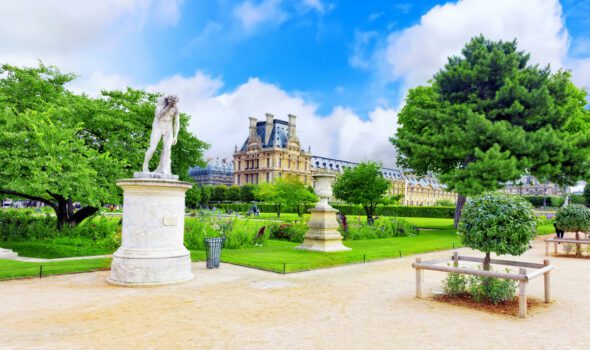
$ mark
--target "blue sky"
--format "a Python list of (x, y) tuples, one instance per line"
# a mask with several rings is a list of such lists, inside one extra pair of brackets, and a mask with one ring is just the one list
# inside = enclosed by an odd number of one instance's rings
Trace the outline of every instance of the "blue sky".
[(395, 151), (387, 139), (395, 133), (397, 115), (408, 89), (424, 83), (445, 63), (448, 56), (457, 54), (468, 39), (481, 33), (493, 40), (519, 40), (520, 48), (530, 52), (533, 63), (572, 70), (575, 84), (590, 88), (590, 1), (554, 0), (367, 1), (343, 0), (108, 0), (100, 1), (58, 0), (6, 0), (0, 2), (0, 61), (18, 65), (35, 65), (39, 60), (80, 75), (69, 87), (74, 91), (95, 94), (102, 89), (115, 89), (129, 86), (180, 95), (182, 110), (192, 116), (191, 131), (211, 145), (208, 157), (231, 157), (235, 144), (241, 144), (246, 136), (249, 115), (262, 119), (267, 111), (284, 120), (289, 113), (297, 115), (299, 137), (305, 146), (310, 145), (314, 154), (354, 161), (370, 159), (395, 167)]

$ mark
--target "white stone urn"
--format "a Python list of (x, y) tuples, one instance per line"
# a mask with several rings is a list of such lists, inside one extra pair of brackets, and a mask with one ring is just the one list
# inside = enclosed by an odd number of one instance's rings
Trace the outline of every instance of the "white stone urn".
[(351, 249), (342, 244), (342, 236), (337, 230), (339, 226), (336, 216), (337, 211), (330, 206), (328, 202), (332, 195), (332, 184), (336, 176), (327, 172), (314, 175), (314, 179), (316, 184), (315, 189), (316, 194), (321, 198), (315, 208), (311, 209), (311, 217), (308, 223), (308, 230), (304, 237), (304, 242), (296, 249), (324, 252), (332, 252), (347, 251)]

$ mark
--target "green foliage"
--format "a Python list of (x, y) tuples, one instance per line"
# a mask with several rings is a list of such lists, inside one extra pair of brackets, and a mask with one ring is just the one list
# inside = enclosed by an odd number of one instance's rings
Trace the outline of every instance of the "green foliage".
[(536, 218), (530, 204), (519, 196), (511, 196), (494, 192), (470, 198), (465, 205), (459, 229), (459, 234), (464, 245), (471, 248), (487, 253), (493, 252), (499, 255), (505, 254), (522, 255), (528, 248), (529, 242), (536, 235)]
[(444, 207), (454, 207), (455, 205), (454, 201), (453, 201), (449, 199), (441, 199), (436, 201), (435, 206), (439, 207), (443, 206)]
[(278, 218), (284, 207), (295, 208), (301, 216), (303, 211), (298, 210), (301, 206), (310, 206), (318, 201), (318, 197), (314, 194), (308, 191), (307, 187), (300, 180), (293, 178), (279, 178), (273, 183), (264, 183), (257, 186), (254, 193), (257, 199), (264, 202), (274, 204)]
[(188, 208), (195, 209), (200, 205), (201, 201), (201, 192), (202, 194), (201, 188), (195, 184), (192, 188), (187, 191), (185, 199), (186, 205)]
[(518, 282), (514, 280), (479, 276), (469, 276), (469, 293), (473, 299), (479, 302), (485, 301), (497, 304), (504, 302), (511, 301), (515, 298)]
[(545, 206), (558, 208), (557, 207), (563, 206), (564, 199), (563, 197), (555, 196), (523, 196), (524, 200), (525, 199), (533, 205), (533, 207), (537, 207), (537, 208)]
[[(416, 206), (378, 206), (375, 211), (374, 215), (384, 216), (407, 217), (443, 218), (453, 218), (454, 207), (438, 207)], [(366, 213), (362, 207), (352, 205), (332, 204), (332, 207), (347, 215), (365, 215)]]
[(466, 293), (467, 288), (469, 280), (467, 275), (456, 273), (449, 273), (443, 282), (443, 289), (446, 295), (453, 297), (460, 296)]
[(269, 238), (271, 239), (284, 240), (292, 242), (302, 243), (304, 239), (303, 235), (304, 236), (308, 228), (306, 224), (302, 223), (289, 224), (283, 223), (274, 223), (266, 227), (269, 232)]
[(446, 65), (435, 75), (430, 84), (409, 90), (405, 105), (398, 115), (399, 128), (391, 141), (399, 151), (399, 163), (403, 168), (412, 169), (418, 176), (434, 172), (448, 188), (462, 195), (470, 196), (501, 188), (505, 182), (517, 180), (521, 175), (528, 173), (544, 181), (549, 181), (562, 185), (572, 185), (580, 178), (588, 178), (590, 153), (589, 112), (584, 109), (586, 93), (572, 84), (569, 72), (559, 71), (553, 74), (549, 68), (542, 68), (529, 64), (529, 55), (517, 49), (517, 42), (492, 42), (480, 36), (468, 41), (460, 56), (450, 57)]
[(569, 200), (569, 204), (573, 204), (586, 205), (586, 200), (584, 196), (582, 195), (571, 194)]
[(213, 187), (208, 185), (203, 185), (205, 186), (200, 186), (200, 204), (203, 206), (207, 205), (207, 204), (211, 199), (213, 191)]
[(342, 175), (338, 177), (333, 185), (333, 192), (335, 197), (348, 203), (361, 205), (365, 210), (369, 222), (372, 223), (372, 218), (378, 204), (381, 203), (390, 185), (389, 181), (383, 177), (380, 164), (373, 162), (363, 162), (354, 167), (350, 167), (345, 169)]
[(228, 187), (225, 185), (217, 185), (212, 188), (211, 201), (220, 202), (225, 200), (226, 194)]
[(239, 186), (234, 185), (229, 187), (228, 187), (225, 193), (225, 200), (228, 201), (240, 201), (241, 191)]
[(245, 184), (240, 187), (240, 198), (239, 200), (243, 202), (251, 202), (255, 200), (254, 191), (255, 193), (256, 185), (252, 184)]
[(185, 224), (184, 243), (187, 248), (191, 250), (205, 250), (205, 238), (214, 237), (225, 237), (224, 248), (233, 249), (248, 247), (264, 244), (269, 234), (257, 236), (258, 231), (249, 227), (248, 225), (239, 225), (237, 219), (233, 218), (224, 218), (201, 213), (199, 216), (186, 220)]
[[(48, 67), (41, 64), (38, 68), (19, 68), (8, 65), (0, 66), (0, 168), (0, 193), (41, 201), (54, 208), (60, 226), (74, 226), (97, 211), (102, 203), (120, 203), (120, 192), (114, 180), (132, 176), (133, 171), (141, 169), (144, 152), (148, 145), (154, 113), (156, 95), (139, 90), (128, 89), (124, 91), (103, 91), (100, 98), (91, 98), (86, 95), (76, 95), (65, 89), (63, 85), (75, 78), (73, 74), (62, 74), (56, 67)], [(202, 153), (208, 146), (187, 131), (189, 117), (181, 113), (179, 137), (172, 153), (172, 171), (180, 176), (181, 180), (188, 180), (188, 167), (201, 163)], [(79, 202), (87, 208), (71, 215), (72, 202)], [(157, 163), (159, 156), (155, 154), (152, 167)]]
[(588, 182), (585, 186), (583, 191), (583, 195), (585, 202), (584, 204), (588, 207), (590, 207), (590, 182)]
[(590, 230), (590, 209), (580, 204), (572, 204), (560, 208), (557, 212), (555, 218), (556, 226), (561, 229), (567, 232), (578, 232), (580, 231), (585, 232)]
[(417, 236), (419, 232), (416, 227), (401, 219), (385, 218), (380, 218), (375, 220), (373, 224), (369, 225), (365, 223), (358, 223), (350, 222), (348, 225), (348, 230), (346, 231), (341, 228), (340, 232), (343, 236), (345, 240), (354, 240), (377, 239), (396, 237)]

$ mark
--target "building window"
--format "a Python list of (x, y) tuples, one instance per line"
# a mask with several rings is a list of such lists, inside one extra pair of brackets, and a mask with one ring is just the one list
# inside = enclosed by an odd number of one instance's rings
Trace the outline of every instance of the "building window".
[(266, 160), (266, 167), (269, 168), (270, 166), (270, 160), (268, 157)]
[(270, 182), (270, 174), (268, 171), (266, 174), (266, 181), (269, 182)]
[(282, 164), (282, 160), (280, 157), (278, 160), (278, 167), (281, 168)]
[(241, 176), (239, 175), (237, 175), (237, 184), (240, 185), (241, 183)]

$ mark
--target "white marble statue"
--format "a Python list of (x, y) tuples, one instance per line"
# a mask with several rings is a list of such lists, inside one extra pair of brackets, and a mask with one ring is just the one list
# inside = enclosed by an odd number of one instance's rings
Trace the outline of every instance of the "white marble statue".
[(180, 125), (178, 104), (179, 100), (177, 96), (170, 95), (165, 97), (158, 98), (156, 106), (149, 147), (146, 152), (143, 165), (143, 173), (149, 173), (149, 163), (161, 139), (163, 140), (163, 145), (159, 165), (154, 173), (171, 175), (171, 146), (176, 144)]

